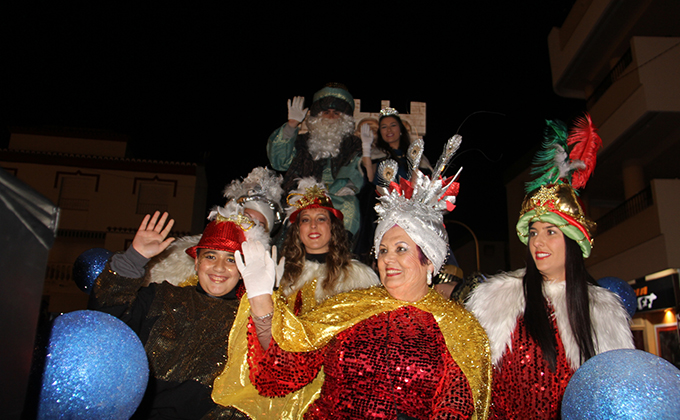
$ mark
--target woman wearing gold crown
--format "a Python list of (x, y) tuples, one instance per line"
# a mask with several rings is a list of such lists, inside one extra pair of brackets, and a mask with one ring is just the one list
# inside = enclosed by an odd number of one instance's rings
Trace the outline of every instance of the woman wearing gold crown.
[(491, 345), (494, 367), (494, 379), (492, 395), (492, 418), (502, 419), (509, 418), (560, 419), (560, 405), (566, 387), (575, 370), (589, 358), (609, 350), (633, 347), (628, 315), (617, 295), (599, 286), (586, 270), (584, 261), (591, 253), (594, 223), (586, 218), (575, 190), (584, 186), (595, 165), (595, 154), (601, 143), (588, 116), (579, 120), (570, 134), (561, 122), (549, 121), (543, 151), (537, 155), (535, 172), (543, 175), (529, 185), (516, 228), (520, 240), (527, 245), (526, 268), (492, 277), (474, 290), (467, 305), (487, 331)]
[[(274, 341), (264, 347), (256, 335), (257, 326), (252, 323), (248, 334), (250, 372), (245, 372), (261, 394), (272, 397), (285, 395), (306, 385), (322, 372), (325, 376), (323, 384), (310, 396), (294, 418), (317, 419), (339, 418), (432, 419), (483, 419), (487, 418), (491, 375), (490, 352), (485, 332), (471, 314), (458, 304), (445, 299), (429, 287), (430, 280), (443, 264), (448, 248), (447, 235), (443, 225), (442, 210), (452, 210), (458, 183), (439, 177), (460, 142), (458, 136), (451, 141), (432, 181), (417, 170), (411, 182), (403, 180), (381, 189), (383, 196), (376, 208), (380, 217), (375, 238), (380, 279), (383, 286), (340, 294), (326, 300), (310, 312), (296, 317), (282, 294), (274, 293), (273, 299), (262, 288), (267, 299), (274, 304), (272, 330)], [(266, 274), (251, 265), (250, 244), (244, 245), (245, 263), (239, 264), (249, 296), (252, 288), (259, 291), (263, 276), (272, 279), (273, 273)], [(390, 182), (394, 180), (396, 161), (378, 168)], [(250, 298), (254, 317), (261, 306), (255, 299)]]
[[(276, 269), (280, 282), (277, 296), (288, 305), (291, 312), (296, 315), (306, 314), (325, 300), (340, 293), (358, 289), (366, 289), (379, 284), (378, 277), (371, 268), (351, 258), (347, 236), (343, 223), (343, 213), (334, 208), (326, 188), (310, 177), (298, 180), (298, 187), (288, 195), (287, 217), (291, 224), (286, 234), (281, 253), (283, 257)], [(239, 382), (229, 382), (226, 378), (230, 376), (226, 371), (216, 382), (213, 398), (222, 405), (239, 405), (254, 418), (295, 418), (301, 406), (298, 402), (308, 394), (318, 390), (323, 380), (322, 375), (309, 387), (300, 390), (286, 399), (257, 398), (257, 392), (247, 380), (246, 345), (246, 336), (249, 319), (256, 325), (263, 348), (269, 346), (272, 336), (271, 329), (273, 310), (271, 295), (272, 291), (267, 284), (263, 290), (250, 288), (240, 307), (232, 337), (239, 337), (230, 349), (233, 359), (244, 361), (242, 365), (230, 364), (231, 369), (242, 369)], [(254, 405), (246, 405), (253, 400)]]
[(292, 191), (288, 197), (287, 215), (291, 224), (282, 247), (282, 255), (285, 259), (284, 270), (279, 284), (282, 295), (286, 297), (290, 305), (298, 315), (307, 312), (327, 298), (351, 290), (368, 288), (379, 284), (378, 279), (373, 270), (356, 260), (352, 260), (346, 233), (343, 226), (343, 213), (335, 209), (326, 189), (312, 177), (299, 179), (297, 190)]

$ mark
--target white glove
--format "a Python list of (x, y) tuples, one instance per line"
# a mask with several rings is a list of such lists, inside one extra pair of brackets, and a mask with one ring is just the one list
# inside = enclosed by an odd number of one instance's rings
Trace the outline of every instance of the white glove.
[[(284, 272), (285, 262), (285, 257), (282, 257), (280, 261), (276, 265), (275, 269), (276, 275), (276, 279), (275, 283), (276, 287), (279, 287), (280, 281), (282, 277)], [(277, 248), (276, 246), (272, 246), (271, 256), (273, 261), (276, 262), (277, 256)]]
[(285, 257), (282, 257), (276, 267), (276, 286), (279, 287), (281, 279), (285, 270), (284, 271), (285, 265)]
[(242, 276), (246, 290), (249, 299), (264, 294), (272, 294), (276, 275), (276, 265), (260, 241), (253, 243), (246, 241), (242, 243), (242, 246), (244, 263), (242, 259), (242, 254), (238, 251), (235, 252), (236, 265)]
[(374, 139), (374, 135), (368, 123), (361, 125), (362, 156), (371, 158), (371, 150)]
[(304, 119), (308, 110), (307, 107), (303, 109), (304, 103), (304, 97), (300, 96), (295, 96), (292, 101), (289, 99), (287, 103), (288, 109), (288, 119), (297, 121), (301, 123)]

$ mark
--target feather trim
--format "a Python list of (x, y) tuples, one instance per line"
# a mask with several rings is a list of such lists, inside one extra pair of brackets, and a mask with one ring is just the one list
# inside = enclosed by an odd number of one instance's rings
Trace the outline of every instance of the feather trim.
[(316, 188), (326, 196), (329, 194), (324, 184), (317, 181), (315, 177), (309, 177), (297, 178), (297, 188), (289, 192), (286, 199), (288, 206), (285, 210), (288, 218), (296, 211), (299, 209), (295, 204), (300, 200), (304, 198), (308, 189)]
[(383, 187), (388, 187), (396, 179), (398, 170), (398, 166), (397, 162), (391, 159), (381, 161), (378, 167), (376, 173), (376, 185)]
[(409, 180), (412, 174), (419, 168), (421, 160), (423, 155), (424, 149), (424, 141), (421, 139), (417, 139), (412, 142), (407, 151), (407, 160), (409, 167)]
[(179, 285), (195, 274), (195, 268), (194, 259), (184, 251), (188, 248), (197, 245), (202, 235), (195, 235), (178, 238), (165, 250), (160, 254), (149, 261), (147, 273), (147, 281), (150, 283), (160, 283), (167, 281), (175, 286)]
[(532, 163), (534, 166), (531, 170), (531, 175), (540, 175), (538, 178), (527, 183), (525, 188), (526, 192), (530, 192), (538, 188), (542, 185), (547, 185), (552, 184), (569, 172), (568, 151), (567, 135), (568, 131), (566, 125), (562, 122), (558, 120), (546, 120), (546, 127), (544, 135), (544, 140), (542, 144), (542, 150), (536, 153), (535, 157)]
[(437, 162), (431, 177), (431, 179), (435, 180), (443, 176), (447, 168), (450, 161), (459, 148), (462, 142), (462, 136), (456, 134), (450, 138), (444, 146), (442, 154)]
[[(523, 316), (525, 303), (522, 281), (525, 269), (504, 273), (491, 277), (472, 292), (466, 306), (478, 319), (489, 337), (492, 353), (492, 363), (498, 367), (505, 352), (512, 351), (511, 345), (518, 318)], [(634, 348), (628, 315), (619, 298), (613, 293), (598, 286), (589, 286), (591, 320), (596, 350), (596, 354), (615, 349), (630, 349)], [(565, 283), (544, 283), (544, 294), (553, 306), (560, 337), (562, 341), (569, 364), (575, 370), (581, 365), (580, 353), (570, 327), (567, 312)]]
[(242, 195), (243, 189), (241, 183), (241, 181), (237, 180), (232, 180), (230, 184), (227, 185), (223, 191), (223, 195), (227, 200), (227, 202), (233, 199), (236, 199)]
[(211, 210), (208, 216), (208, 221), (219, 220), (220, 217), (238, 225), (243, 231), (247, 241), (255, 242), (260, 241), (268, 252), (271, 246), (269, 233), (266, 232), (264, 226), (258, 222), (253, 220), (243, 212), (243, 208), (235, 200), (231, 200), (226, 203), (224, 207), (214, 206)]
[(328, 298), (338, 294), (355, 290), (367, 289), (371, 287), (380, 285), (380, 281), (374, 271), (366, 265), (356, 260), (351, 260), (336, 284), (334, 290), (329, 293), (324, 290), (323, 285), (327, 275), (327, 265), (312, 261), (306, 261), (300, 276), (292, 285), (282, 289), (283, 296), (290, 296), (300, 290), (307, 284), (317, 279), (317, 287), (315, 293), (316, 300), (319, 303)]
[(572, 147), (569, 158), (575, 162), (577, 161), (582, 162), (582, 167), (572, 174), (572, 187), (576, 189), (583, 188), (594, 170), (596, 163), (596, 153), (602, 145), (602, 141), (596, 131), (589, 114), (585, 114), (585, 116), (577, 119), (574, 124), (567, 140), (568, 145)]

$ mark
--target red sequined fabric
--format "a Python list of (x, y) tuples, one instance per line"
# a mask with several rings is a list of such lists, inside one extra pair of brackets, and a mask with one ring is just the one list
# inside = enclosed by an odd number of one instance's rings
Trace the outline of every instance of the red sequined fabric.
[(306, 412), (305, 419), (395, 419), (399, 412), (418, 419), (470, 419), (473, 413), (473, 399), (468, 381), (449, 353), (439, 327), (431, 314), (412, 307), (403, 307), (397, 310), (372, 317), (339, 334), (323, 349), (306, 353), (286, 353), (273, 342), (266, 353), (262, 351), (251, 323), (249, 330), (249, 347), (250, 379), (262, 395), (271, 396), (284, 395), (312, 381), (323, 364), (325, 380), (320, 396)]
[(557, 360), (555, 372), (550, 370), (548, 363), (544, 360), (542, 351), (536, 342), (529, 337), (524, 318), (519, 318), (512, 339), (512, 351), (504, 355), (499, 366), (494, 372), (494, 378), (492, 392), (492, 419), (559, 419), (561, 402), (567, 385), (573, 374), (568, 362), (562, 342), (559, 336), (555, 320), (551, 317), (557, 345)]

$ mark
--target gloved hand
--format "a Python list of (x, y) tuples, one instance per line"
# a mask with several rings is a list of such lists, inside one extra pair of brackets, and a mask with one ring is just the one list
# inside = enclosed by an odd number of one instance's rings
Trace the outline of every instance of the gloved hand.
[[(279, 285), (284, 272), (285, 266), (285, 257), (282, 257), (281, 259), (276, 266), (275, 270), (276, 272), (276, 280), (275, 284), (277, 288)], [(276, 255), (277, 250), (276, 246), (272, 246), (272, 258), (275, 262), (277, 253)]]
[(276, 275), (276, 266), (273, 260), (260, 241), (253, 243), (249, 241), (242, 242), (243, 258), (241, 252), (235, 251), (235, 258), (237, 267), (241, 274), (249, 299), (264, 294), (272, 294)]
[(299, 123), (303, 121), (309, 108), (303, 108), (304, 104), (304, 97), (300, 96), (295, 96), (292, 101), (289, 99), (287, 103), (288, 109), (288, 119), (296, 121)]
[(371, 150), (374, 139), (374, 135), (368, 123), (361, 126), (362, 155), (364, 157), (371, 157)]

